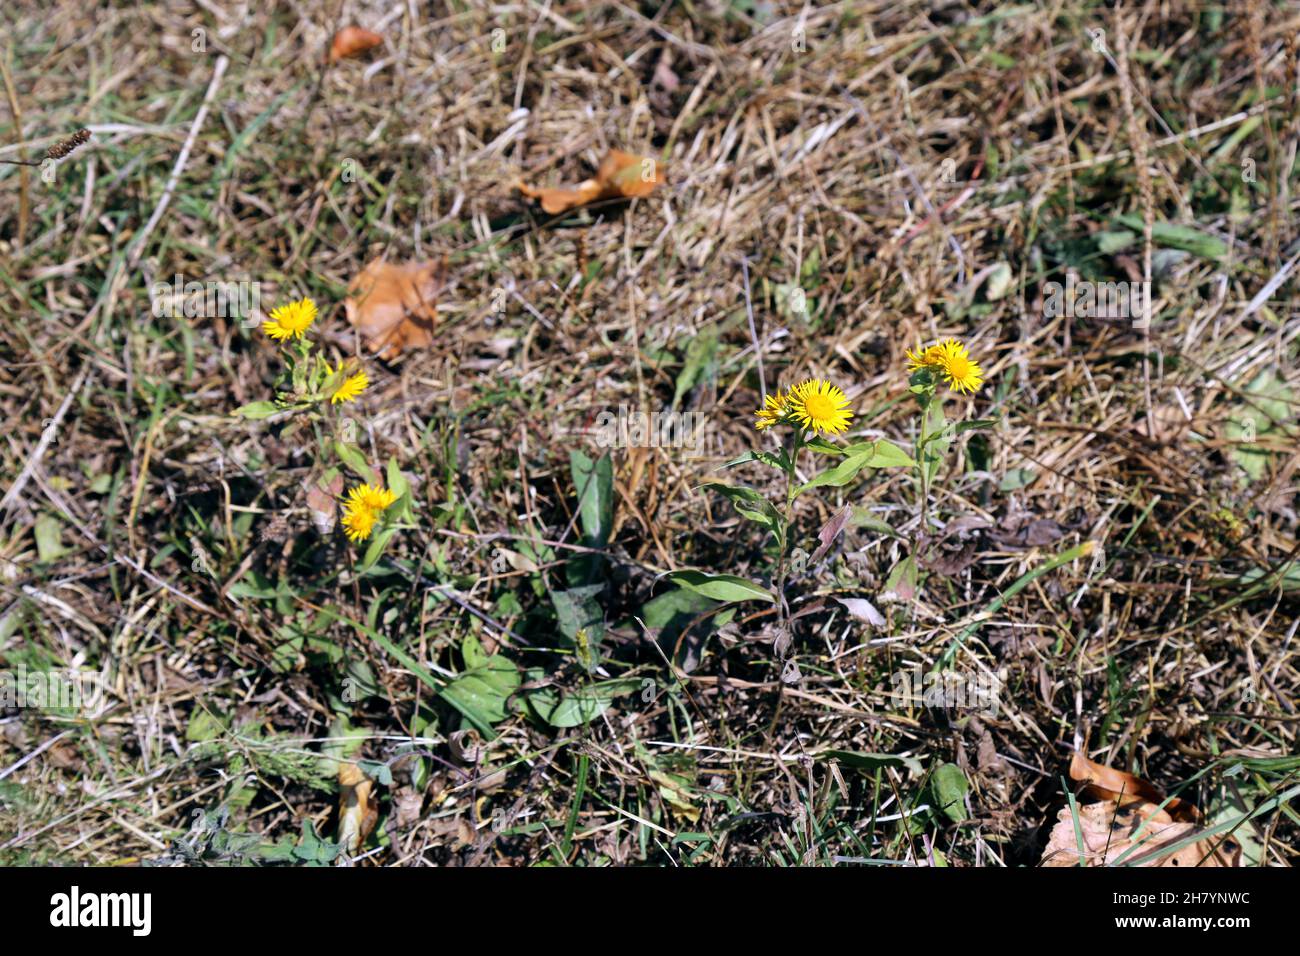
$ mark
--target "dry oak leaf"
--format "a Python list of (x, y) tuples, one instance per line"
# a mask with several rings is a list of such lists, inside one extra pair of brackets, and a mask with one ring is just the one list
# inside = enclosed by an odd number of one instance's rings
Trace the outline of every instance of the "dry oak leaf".
[[(1069, 774), (1072, 780), (1086, 784), (1086, 792), (1095, 799), (1120, 801), (1122, 805), (1145, 802), (1158, 805), (1164, 802), (1164, 797), (1160, 790), (1148, 782), (1131, 774), (1096, 763), (1075, 751), (1071, 760)], [(1165, 809), (1173, 820), (1184, 822), (1195, 822), (1200, 818), (1196, 807), (1187, 801), (1175, 797), (1168, 800)]]
[(648, 196), (661, 181), (660, 167), (653, 158), (640, 156), (616, 150), (610, 150), (601, 163), (594, 178), (586, 180), (574, 187), (548, 188), (533, 188), (520, 181), (516, 187), (527, 197), (540, 200), (543, 210), (549, 214), (557, 214), (596, 201), (610, 199), (627, 199)]
[(446, 263), (433, 261), (396, 264), (375, 260), (368, 264), (351, 282), (344, 304), (347, 319), (357, 330), (367, 347), (384, 358), (393, 358), (405, 348), (425, 348), (432, 343), (436, 317), (436, 300), (446, 285)]
[(356, 854), (377, 823), (379, 812), (377, 804), (373, 797), (373, 783), (355, 763), (341, 761), (338, 772), (338, 781), (340, 789), (339, 806), (338, 842), (349, 855)]
[(356, 57), (382, 44), (384, 39), (381, 35), (354, 25), (345, 27), (337, 32), (332, 39), (329, 52), (329, 61), (333, 63), (345, 58)]
[(1070, 807), (1061, 809), (1039, 865), (1046, 867), (1079, 866), (1081, 855), (1084, 867), (1100, 867), (1113, 865), (1147, 867), (1241, 867), (1242, 849), (1235, 841), (1216, 834), (1179, 847), (1179, 843), (1200, 832), (1194, 823), (1174, 821), (1168, 813), (1151, 803), (1141, 800), (1121, 806), (1118, 801), (1110, 800), (1078, 807), (1078, 833)]

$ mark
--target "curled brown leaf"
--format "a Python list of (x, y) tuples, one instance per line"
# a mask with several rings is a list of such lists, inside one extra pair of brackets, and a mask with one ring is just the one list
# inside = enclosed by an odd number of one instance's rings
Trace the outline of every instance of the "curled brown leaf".
[(549, 214), (557, 214), (596, 201), (608, 199), (626, 199), (648, 196), (660, 182), (660, 168), (654, 159), (611, 149), (601, 163), (595, 176), (572, 187), (548, 188), (534, 188), (520, 181), (516, 186), (526, 197), (540, 200), (543, 211)]
[(337, 62), (342, 59), (359, 56), (383, 43), (384, 36), (354, 25), (350, 25), (339, 30), (334, 36), (330, 45), (329, 56), (330, 62)]

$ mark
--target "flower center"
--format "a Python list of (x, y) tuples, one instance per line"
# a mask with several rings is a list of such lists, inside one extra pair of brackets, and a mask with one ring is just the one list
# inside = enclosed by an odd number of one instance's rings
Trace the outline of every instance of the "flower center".
[(836, 410), (834, 404), (828, 396), (817, 394), (805, 397), (804, 406), (807, 415), (816, 420), (826, 420), (834, 417)]
[(955, 379), (963, 380), (969, 376), (970, 372), (970, 364), (968, 360), (960, 356), (951, 356), (948, 361), (948, 373)]

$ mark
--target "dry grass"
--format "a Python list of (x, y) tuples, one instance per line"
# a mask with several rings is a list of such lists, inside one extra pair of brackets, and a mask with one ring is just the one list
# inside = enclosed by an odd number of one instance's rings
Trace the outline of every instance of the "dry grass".
[[(365, 860), (388, 865), (879, 862), (1023, 865), (1038, 861), (1073, 747), (1188, 796), (1219, 820), (1290, 793), (1297, 773), (1296, 316), (1289, 273), (1264, 302), (1250, 302), (1297, 253), (1291, 181), (1297, 143), (1296, 5), (1135, 4), (1122, 21), (1099, 4), (837, 3), (505, 3), (73, 4), (8, 0), (0, 17), (12, 90), (0, 115), (0, 159), (31, 158), (84, 125), (95, 135), (44, 183), (39, 168), (0, 164), (0, 348), (6, 517), (0, 543), (0, 666), (109, 668), (107, 712), (0, 711), (0, 862), (88, 862), (279, 859), (307, 821), (332, 836), (337, 801), (330, 761), (346, 737), (392, 772)], [(775, 557), (756, 529), (698, 486), (756, 441), (749, 422), (762, 390), (816, 373), (845, 386), (856, 408), (855, 435), (914, 442), (903, 349), (956, 334), (982, 359), (990, 384), (961, 408), (1000, 424), (958, 440), (930, 506), (939, 521), (986, 519), (964, 539), (933, 532), (919, 543), (932, 565), (914, 602), (880, 604), (888, 570), (923, 537), (915, 485), (891, 470), (800, 504), (798, 538), (805, 543), (844, 502), (862, 506), (893, 530), (853, 527), (826, 561), (790, 583), (799, 683), (783, 685), (768, 616), (751, 604), (656, 643), (637, 622), (665, 571), (689, 566), (771, 580)], [(153, 317), (148, 289), (178, 273), (202, 281), (257, 280), (268, 304), (306, 293), (321, 303), (320, 337), (341, 357), (359, 349), (340, 306), (349, 279), (376, 256), (449, 259), (437, 347), (369, 367), (373, 385), (356, 408), (367, 453), (397, 460), (414, 485), (418, 525), (399, 534), (376, 573), (355, 575), (355, 548), (312, 530), (302, 492), (312, 461), (303, 439), (229, 415), (240, 404), (269, 397), (276, 348), (234, 319)], [(521, 667), (532, 686), (574, 691), (590, 679), (558, 636), (550, 598), (583, 548), (569, 457), (598, 410), (669, 407), (682, 383), (681, 407), (706, 416), (704, 453), (628, 448), (614, 452), (615, 528), (602, 571), (603, 675), (651, 682), (590, 723), (562, 730), (517, 712), (496, 723), (494, 740), (452, 739), (461, 720), (430, 688), (460, 671), (468, 634)], [(649, 198), (552, 220), (520, 199), (513, 182), (577, 182), (614, 146), (665, 161), (668, 183)], [(997, 714), (903, 704), (889, 695), (900, 670), (934, 664), (964, 633), (954, 671), (1001, 676)], [(1070, 268), (1085, 280), (1154, 282), (1152, 323), (1045, 316), (1045, 286)], [(1292, 865), (1298, 820), (1285, 800), (1236, 831), (1262, 864)], [(386, 35), (376, 58), (321, 67), (334, 27), (353, 21)], [(933, 770), (956, 763), (970, 783), (965, 812), (940, 812)], [(848, 616), (830, 595), (870, 597), (888, 617), (878, 629)], [(1087, 539), (1103, 549), (1012, 588), (1024, 575)], [(906, 756), (860, 770), (827, 750)], [(754, 464), (728, 474), (775, 491)], [(807, 291), (809, 316), (789, 310), (794, 285)], [(534, 562), (492, 566), (502, 546)], [(208, 89), (208, 112), (178, 164)]]

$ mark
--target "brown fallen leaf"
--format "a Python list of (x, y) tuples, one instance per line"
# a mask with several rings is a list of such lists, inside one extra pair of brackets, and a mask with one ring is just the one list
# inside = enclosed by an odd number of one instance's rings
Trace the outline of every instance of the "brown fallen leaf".
[(556, 214), (596, 201), (608, 199), (627, 199), (648, 196), (660, 182), (660, 168), (653, 158), (640, 156), (616, 150), (610, 150), (601, 163), (594, 178), (586, 180), (574, 187), (546, 188), (534, 188), (520, 181), (516, 187), (527, 197), (540, 200), (543, 210), (549, 214)]
[[(1072, 756), (1069, 772), (1071, 779), (1086, 784), (1086, 792), (1096, 799), (1121, 801), (1121, 805), (1144, 802), (1158, 805), (1164, 801), (1164, 796), (1160, 790), (1148, 782), (1131, 774), (1096, 763), (1076, 751)], [(1165, 807), (1172, 819), (1184, 822), (1195, 822), (1200, 818), (1196, 807), (1187, 801), (1174, 797), (1169, 800)]]
[(329, 60), (333, 63), (345, 58), (356, 57), (384, 43), (384, 36), (354, 25), (339, 30), (333, 37), (329, 52)]
[(337, 472), (328, 483), (324, 477), (314, 482), (306, 483), (306, 501), (313, 525), (322, 536), (326, 536), (333, 530), (336, 520), (336, 501), (343, 491), (343, 475)]
[(386, 358), (393, 358), (405, 348), (425, 348), (432, 343), (436, 317), (436, 300), (446, 285), (446, 263), (433, 261), (396, 264), (375, 260), (370, 263), (352, 280), (344, 306), (348, 320), (358, 331), (368, 348)]
[(1219, 833), (1177, 848), (1178, 843), (1201, 832), (1194, 823), (1174, 821), (1169, 814), (1152, 803), (1142, 800), (1125, 805), (1113, 800), (1078, 807), (1078, 833), (1073, 814), (1068, 806), (1059, 812), (1040, 863), (1043, 867), (1065, 867), (1082, 865), (1096, 867), (1118, 864), (1145, 867), (1241, 867), (1242, 850), (1239, 844)]
[(356, 854), (377, 823), (379, 813), (377, 805), (373, 798), (373, 783), (355, 763), (341, 761), (338, 772), (338, 781), (340, 786), (338, 835), (337, 842), (343, 846), (345, 852), (350, 855)]

